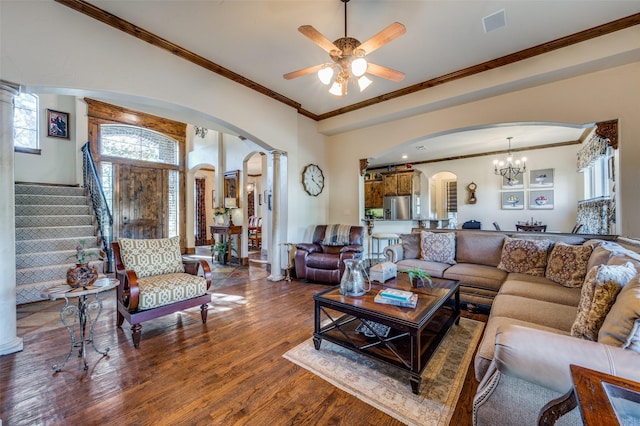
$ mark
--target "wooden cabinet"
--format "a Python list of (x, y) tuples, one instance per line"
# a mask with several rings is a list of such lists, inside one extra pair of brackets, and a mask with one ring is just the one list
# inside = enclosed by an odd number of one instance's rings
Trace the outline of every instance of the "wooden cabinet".
[(413, 175), (413, 171), (408, 173), (397, 173), (397, 195), (411, 195), (412, 191)]
[(384, 190), (384, 196), (409, 195), (413, 194), (412, 193), (414, 171), (408, 171), (406, 172), (392, 172), (383, 174)]
[(384, 189), (384, 196), (392, 196), (397, 195), (397, 174), (393, 173), (383, 175)]
[(365, 208), (383, 208), (383, 180), (371, 180), (369, 181), (365, 181)]

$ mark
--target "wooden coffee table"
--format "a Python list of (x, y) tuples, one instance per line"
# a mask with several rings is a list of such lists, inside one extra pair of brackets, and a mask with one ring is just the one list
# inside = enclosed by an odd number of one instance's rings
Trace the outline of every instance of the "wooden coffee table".
[[(319, 351), (323, 339), (408, 371), (411, 373), (410, 382), (413, 393), (418, 394), (421, 381), (421, 373), (454, 322), (459, 325), (460, 312), (459, 281), (433, 278), (433, 288), (412, 288), (405, 273), (401, 273), (398, 278), (382, 284), (372, 283), (371, 291), (362, 296), (354, 297), (340, 295), (339, 286), (314, 294), (315, 308), (315, 330), (313, 338), (315, 347)], [(387, 287), (410, 291), (418, 294), (419, 298), (416, 308), (408, 308), (376, 303), (373, 298), (381, 290)], [(390, 333), (386, 336), (377, 333), (373, 328), (367, 327), (366, 320), (391, 327)], [(359, 326), (369, 331), (371, 338), (356, 330)]]

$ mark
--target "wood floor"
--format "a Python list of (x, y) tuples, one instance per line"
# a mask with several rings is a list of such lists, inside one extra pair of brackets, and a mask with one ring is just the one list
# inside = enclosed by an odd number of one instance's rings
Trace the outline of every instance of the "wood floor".
[[(0, 357), (0, 418), (4, 425), (276, 425), (397, 425), (401, 423), (283, 358), (282, 354), (311, 336), (313, 329), (313, 294), (328, 287), (323, 285), (298, 282), (269, 282), (259, 267), (249, 267), (244, 281), (215, 289), (207, 324), (201, 324), (199, 308), (143, 323), (141, 347), (134, 349), (128, 324), (119, 329), (115, 327), (114, 292), (105, 293), (105, 309), (95, 328), (95, 341), (98, 348), (112, 348), (104, 359), (90, 348), (88, 354), (89, 370), (81, 369), (81, 360), (74, 354), (61, 373), (52, 373), (51, 365), (62, 361), (70, 349), (69, 335), (59, 322), (60, 302), (43, 301), (18, 308), (18, 335), (24, 339), (24, 351)], [(471, 403), (477, 387), (471, 365), (451, 426), (471, 424)], [(487, 317), (466, 315), (482, 319)]]

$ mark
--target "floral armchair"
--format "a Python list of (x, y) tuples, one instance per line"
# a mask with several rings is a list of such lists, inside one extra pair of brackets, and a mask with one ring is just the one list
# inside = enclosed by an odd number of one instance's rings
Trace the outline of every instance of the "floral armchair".
[(345, 268), (344, 259), (362, 259), (363, 247), (364, 227), (360, 226), (340, 225), (317, 225), (313, 234), (312, 243), (300, 243), (296, 245), (295, 259), (295, 270), (298, 278), (310, 281), (335, 284), (339, 283)]

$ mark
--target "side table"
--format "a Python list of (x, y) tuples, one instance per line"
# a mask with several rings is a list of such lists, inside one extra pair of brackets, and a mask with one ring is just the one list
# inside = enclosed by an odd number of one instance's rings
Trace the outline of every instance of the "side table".
[[(86, 346), (89, 342), (96, 352), (104, 356), (108, 353), (109, 347), (102, 351), (97, 348), (94, 341), (94, 327), (102, 310), (102, 302), (99, 297), (99, 293), (113, 289), (119, 284), (118, 279), (100, 278), (93, 285), (74, 289), (65, 284), (52, 287), (42, 292), (41, 296), (51, 300), (65, 299), (65, 303), (60, 312), (61, 320), (71, 337), (71, 347), (64, 362), (60, 365), (54, 364), (51, 368), (58, 373), (66, 364), (75, 348), (79, 348), (78, 357), (83, 357), (84, 370), (88, 369), (86, 357)], [(69, 298), (77, 298), (77, 306), (69, 303)], [(88, 337), (86, 333), (87, 322), (89, 326)], [(88, 301), (90, 295), (96, 296)]]
[[(578, 407), (585, 426), (610, 425), (626, 425), (637, 424), (628, 420), (640, 418), (640, 383), (626, 379), (572, 364), (570, 368), (573, 384), (572, 389), (564, 395), (548, 403), (541, 411), (538, 422), (540, 426), (554, 425), (561, 416)], [(616, 408), (614, 400), (621, 406)]]

